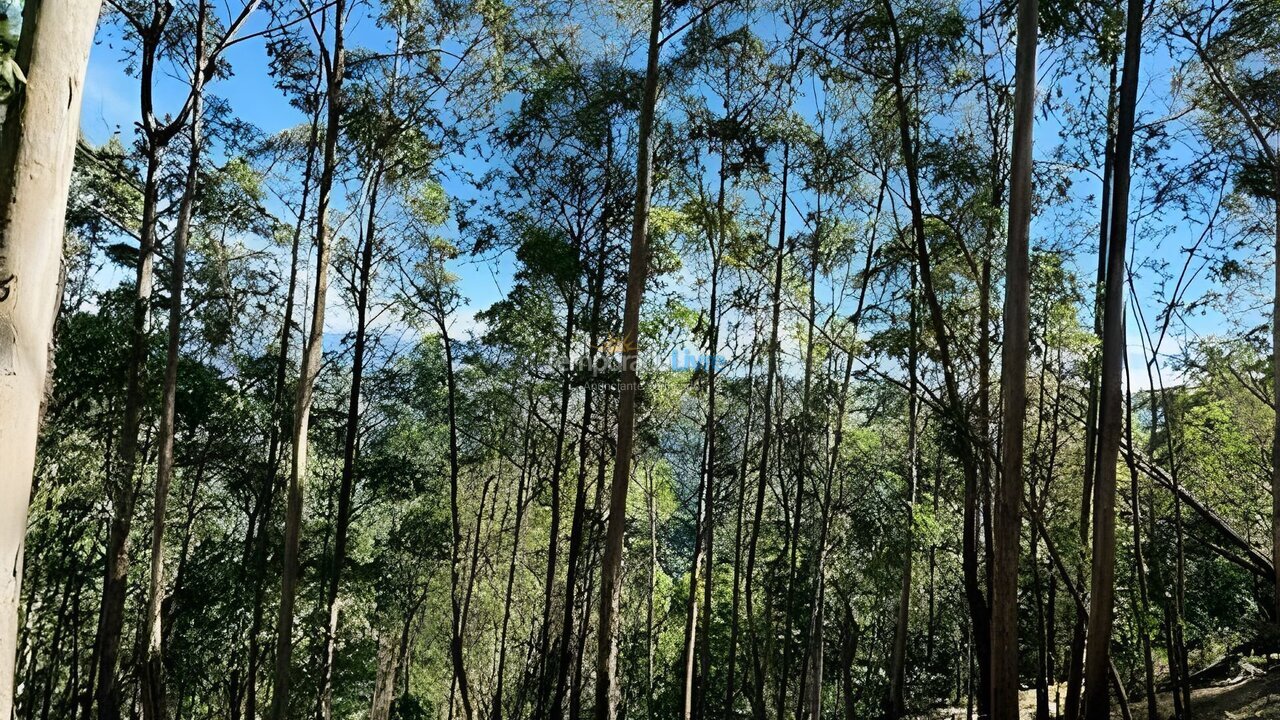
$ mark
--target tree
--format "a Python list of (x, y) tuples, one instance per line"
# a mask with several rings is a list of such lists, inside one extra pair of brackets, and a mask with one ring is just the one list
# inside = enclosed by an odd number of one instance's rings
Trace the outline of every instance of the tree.
[(289, 715), (290, 680), (292, 669), (294, 606), (298, 574), (298, 558), (308, 457), (309, 421), (321, 357), (328, 281), (330, 242), (330, 206), (338, 160), (337, 155), (343, 107), (343, 85), (346, 64), (344, 37), (346, 18), (346, 0), (336, 0), (333, 10), (332, 40), (327, 42), (317, 29), (316, 41), (320, 48), (321, 69), (325, 78), (327, 109), (321, 169), (317, 190), (315, 284), (309, 333), (304, 347), (295, 397), (292, 430), (292, 459), (288, 483), (282, 567), (281, 597), (278, 611), (275, 668), (270, 719), (283, 720)]
[[(1216, 96), (1213, 104), (1228, 109), (1244, 126), (1245, 134), (1257, 155), (1243, 159), (1241, 180), (1247, 191), (1272, 200), (1275, 255), (1280, 259), (1280, 137), (1265, 108), (1275, 103), (1273, 60), (1276, 36), (1273, 24), (1264, 18), (1271, 12), (1265, 5), (1251, 2), (1211, 2), (1204, 8), (1181, 10), (1175, 17), (1173, 33), (1188, 43), (1204, 73), (1206, 90)], [(1271, 549), (1273, 557), (1280, 557), (1280, 416), (1278, 412), (1273, 430), (1271, 495), (1272, 499)], [(1280, 272), (1276, 273), (1271, 322), (1273, 348), (1280, 348)], [(1280, 351), (1273, 351), (1272, 374), (1273, 394), (1272, 405), (1280, 408)], [(1280, 620), (1280, 578), (1279, 574), (1272, 584), (1276, 618)], [(1225, 29), (1217, 30), (1217, 21), (1226, 16)]]
[(147, 645), (147, 655), (143, 668), (143, 713), (150, 720), (162, 720), (168, 713), (164, 671), (162, 599), (164, 591), (164, 542), (168, 496), (173, 473), (177, 378), (181, 342), (183, 310), (182, 302), (187, 250), (198, 179), (201, 153), (201, 128), (203, 108), (204, 52), (207, 12), (206, 4), (201, 0), (198, 7), (194, 41), (196, 45), (191, 82), (192, 103), (189, 136), (189, 157), (178, 220), (172, 243), (172, 271), (166, 361), (163, 379), (155, 496), (153, 505), (150, 581), (144, 629)]
[(652, 0), (645, 75), (640, 107), (635, 197), (621, 341), (622, 352), (618, 407), (618, 431), (602, 561), (596, 680), (596, 720), (616, 720), (621, 695), (618, 676), (617, 637), (621, 599), (623, 546), (635, 429), (635, 408), (638, 380), (637, 370), (640, 310), (647, 272), (650, 195), (652, 191), (652, 152), (654, 119), (658, 94), (663, 0)]
[(1090, 605), (1085, 663), (1083, 716), (1088, 720), (1100, 720), (1111, 717), (1111, 701), (1108, 685), (1114, 605), (1115, 563), (1115, 504), (1118, 455), (1122, 433), (1122, 373), (1125, 350), (1124, 275), (1134, 129), (1138, 88), (1144, 6), (1140, 0), (1130, 0), (1127, 6), (1124, 60), (1117, 113), (1113, 183), (1105, 288), (1098, 435), (1093, 503), (1093, 542)]
[(1036, 78), (1036, 44), (1038, 32), (1038, 3), (1034, 0), (1024, 0), (1018, 4), (1012, 167), (1011, 171), (1001, 374), (1001, 387), (1003, 411), (1002, 472), (996, 497), (994, 563), (991, 601), (992, 717), (998, 720), (1016, 720), (1019, 713), (1018, 686), (1018, 566), (1020, 551), (1023, 480), (1024, 429), (1026, 408), (1026, 375), (1030, 322), (1029, 233), (1032, 204), (1032, 139)]
[(13, 712), (19, 604), (26, 519), (39, 429), (43, 413), (54, 321), (60, 303), (63, 226), (85, 73), (100, 1), (79, 0), (65, 3), (27, 2), (22, 5), (22, 33), (13, 60), (27, 80), (16, 97), (4, 109), (0, 148), (0, 418), (0, 448), (7, 459), (1, 483), (4, 510), (0, 517), (0, 551), (6, 569), (0, 576), (0, 716), (7, 717)]

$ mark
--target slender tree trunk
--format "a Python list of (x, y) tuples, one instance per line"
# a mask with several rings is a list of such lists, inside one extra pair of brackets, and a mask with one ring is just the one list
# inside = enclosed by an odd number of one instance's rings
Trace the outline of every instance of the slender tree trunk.
[(747, 492), (747, 476), (749, 459), (751, 455), (751, 440), (754, 418), (755, 404), (754, 400), (756, 352), (753, 348), (749, 359), (747, 375), (745, 380), (747, 412), (742, 438), (742, 450), (738, 472), (738, 497), (735, 530), (733, 574), (729, 644), (727, 653), (726, 688), (724, 712), (730, 714), (734, 713), (736, 697), (736, 658), (740, 625), (739, 614), (741, 603), (742, 579), (743, 526)]
[(191, 108), (188, 104), (168, 123), (158, 124), (154, 107), (154, 82), (157, 58), (174, 9), (172, 5), (157, 3), (139, 13), (150, 11), (145, 17), (128, 16), (139, 29), (138, 65), (142, 143), (146, 161), (135, 285), (124, 414), (118, 449), (119, 471), (111, 490), (112, 502), (110, 526), (95, 652), (98, 660), (96, 698), (100, 720), (114, 720), (120, 713), (116, 672), (120, 647), (128, 580), (128, 542), (136, 499), (135, 475), (138, 468), (139, 438), (146, 393), (154, 259), (159, 219), (160, 168), (163, 154), (169, 143), (181, 129)]
[(308, 454), (309, 420), (316, 378), (320, 368), (326, 301), (330, 244), (328, 216), (338, 160), (338, 142), (342, 113), (342, 87), (345, 70), (344, 30), (346, 17), (346, 0), (335, 0), (332, 47), (321, 51), (327, 80), (327, 115), (322, 166), (317, 192), (318, 200), (316, 215), (316, 275), (311, 324), (299, 371), (292, 431), (292, 462), (288, 485), (282, 565), (282, 582), (278, 616), (275, 670), (270, 720), (284, 720), (288, 718), (293, 645), (294, 606), (299, 569), (299, 550)]
[[(571, 375), (567, 371), (562, 379), (552, 471), (549, 486), (551, 512), (546, 572), (544, 588), (542, 622), (539, 644), (539, 660), (540, 671), (537, 700), (533, 720), (543, 720), (552, 696), (553, 686), (559, 670), (551, 661), (559, 659), (559, 654), (551, 644), (553, 625), (552, 621), (559, 550), (561, 520), (562, 484), (569, 405), (572, 392)], [(570, 362), (575, 325), (576, 298), (570, 293), (566, 293), (566, 318), (562, 349), (566, 363)]]
[[(807, 720), (821, 720), (822, 712), (822, 690), (824, 667), (826, 564), (833, 488), (844, 438), (844, 424), (855, 355), (852, 348), (847, 348), (844, 369), (835, 408), (835, 419), (826, 471), (824, 492), (820, 510), (820, 527), (816, 550), (815, 586), (809, 631), (810, 643), (806, 698)], [(876, 250), (876, 233), (873, 227), (865, 258), (857, 306), (849, 322), (849, 336), (856, 339), (865, 307)], [(919, 326), (913, 325), (912, 342), (912, 361), (918, 348), (916, 330)], [(876, 207), (877, 216), (881, 209), (886, 187), (882, 184)], [(846, 607), (846, 622), (853, 622), (852, 613)], [(916, 323), (914, 311), (911, 320)], [(803, 712), (800, 720), (806, 720)]]
[(163, 641), (164, 633), (162, 610), (164, 591), (164, 541), (167, 502), (173, 474), (177, 376), (181, 345), (182, 301), (187, 249), (199, 172), (203, 94), (204, 35), (207, 7), (205, 2), (200, 0), (195, 35), (195, 68), (191, 80), (192, 108), (190, 126), (190, 148), (183, 196), (180, 202), (178, 222), (172, 242), (172, 271), (166, 361), (163, 383), (156, 482), (153, 508), (149, 589), (145, 620), (146, 655), (141, 674), (143, 716), (149, 720), (163, 720), (167, 713)]
[[(816, 298), (818, 269), (821, 250), (821, 232), (815, 231), (810, 235), (805, 351), (801, 408), (801, 422), (797, 432), (797, 445), (799, 453), (796, 476), (796, 507), (792, 532), (786, 596), (787, 608), (784, 635), (783, 659), (778, 700), (778, 718), (783, 717), (783, 708), (788, 692), (789, 678), (794, 675), (799, 675), (796, 716), (799, 720), (806, 705), (807, 658), (802, 654), (800, 674), (794, 671), (791, 657), (795, 645), (792, 641), (795, 612), (793, 603), (802, 596), (796, 589), (797, 575), (804, 503), (804, 486), (810, 474), (809, 457), (813, 444), (812, 429), (815, 423), (812, 401), (812, 389), (815, 357), (814, 353), (817, 306)], [(815, 208), (815, 227), (822, 228), (822, 193), (818, 190)], [(812, 647), (812, 636), (805, 644), (806, 651)], [(815, 578), (815, 588), (821, 583)]]
[[(1148, 591), (1147, 574), (1142, 546), (1141, 503), (1138, 472), (1131, 453), (1126, 456), (1130, 480), (1130, 496), (1132, 520), (1134, 568), (1138, 588), (1138, 595), (1134, 604), (1137, 630), (1142, 649), (1144, 690), (1149, 720), (1158, 720), (1159, 716), (1156, 695), (1151, 640), (1147, 622), (1151, 618)], [(1125, 431), (1127, 444), (1131, 447), (1133, 442), (1132, 428), (1133, 424), (1132, 385), (1129, 375), (1127, 357), (1124, 365), (1126, 382), (1125, 403)], [(1177, 675), (1172, 671), (1171, 677)]]
[(694, 535), (695, 539), (694, 551), (689, 565), (689, 594), (686, 600), (681, 672), (682, 676), (682, 693), (681, 716), (684, 720), (690, 720), (693, 710), (698, 607), (698, 583), (701, 570), (703, 545), (701, 541), (705, 513), (703, 488), (706, 478), (706, 448), (707, 438), (704, 436), (699, 484), (695, 493), (697, 500)]
[(646, 70), (639, 118), (637, 180), (623, 320), (623, 347), (618, 410), (618, 433), (601, 573), (600, 617), (597, 630), (598, 640), (596, 707), (595, 720), (617, 720), (621, 694), (617, 672), (617, 638), (621, 597), (624, 530), (633, 451), (640, 310), (647, 272), (649, 209), (652, 186), (653, 129), (659, 81), (659, 56), (662, 27), (662, 0), (652, 0)]
[(507, 653), (507, 639), (511, 613), (511, 608), (517, 565), (521, 547), (520, 543), (526, 502), (525, 497), (526, 485), (530, 475), (528, 471), (530, 461), (531, 429), (533, 414), (533, 392), (531, 387), (526, 394), (527, 411), (523, 434), (523, 445), (522, 460), (518, 482), (511, 556), (508, 568), (498, 649), (498, 655), (493, 702), (492, 720), (502, 720), (504, 711), (503, 702), (503, 694)]
[[(1082, 595), (1080, 590), (1071, 581), (1069, 570), (1048, 533), (1043, 520), (1034, 502), (1027, 504), (1034, 527), (1045, 547), (1051, 561), (1077, 609), (1085, 609), (1087, 601)], [(1126, 720), (1132, 720), (1131, 711), (1123, 683), (1113, 660), (1108, 660), (1107, 674), (1118, 699), (1122, 716)]]
[[(1272, 317), (1272, 335), (1273, 347), (1272, 370), (1273, 402), (1276, 412), (1273, 428), (1273, 439), (1271, 451), (1272, 511), (1272, 557), (1280, 565), (1280, 147), (1272, 155), (1272, 178), (1275, 242), (1275, 266)], [(1276, 622), (1280, 624), (1280, 570), (1274, 573), (1273, 584)]]
[(121, 641), (128, 576), (128, 541), (136, 497), (135, 477), (144, 390), (149, 327), (156, 217), (156, 199), (160, 161), (157, 149), (149, 148), (146, 175), (144, 180), (142, 226), (135, 289), (130, 357), (123, 425), (118, 450), (120, 461), (112, 492), (112, 505), (106, 552), (106, 568), (101, 599), (96, 646), (98, 664), (95, 696), (99, 720), (115, 720), (120, 714), (116, 672)]
[(268, 545), (278, 482), (281, 436), (288, 429), (289, 420), (284, 408), (296, 293), (300, 246), (307, 215), (308, 200), (311, 188), (315, 153), (319, 143), (319, 120), (317, 108), (311, 119), (305, 166), (303, 170), (301, 199), (291, 245), (289, 276), (282, 319), (273, 395), (267, 469), (258, 497), (256, 510), (258, 518), (254, 541), (254, 576), (252, 581), (254, 594), (246, 670), (245, 714), (256, 720), (258, 670), (261, 653), (260, 640), (265, 612), (266, 571), (268, 558)]
[(60, 303), (60, 274), (65, 215), (87, 62), (101, 0), (67, 0), (47, 3), (30, 0), (23, 6), (22, 33), (14, 60), (28, 78), (20, 98), (8, 105), (0, 135), (0, 457), (0, 546), (0, 668), (0, 718), (8, 718), (13, 712), (18, 624), (26, 518), (50, 361), (53, 325)]
[(762, 423), (761, 452), (758, 471), (752, 523), (748, 543), (744, 582), (744, 602), (746, 609), (747, 631), (750, 637), (750, 657), (754, 688), (751, 698), (754, 720), (764, 720), (765, 714), (764, 676), (759, 645), (759, 634), (755, 625), (754, 575), (759, 537), (763, 519), (763, 509), (769, 474), (769, 458), (773, 442), (773, 418), (775, 385), (778, 373), (779, 331), (783, 270), (786, 252), (786, 209), (788, 201), (789, 144), (784, 141), (783, 150), (778, 248), (775, 253), (771, 300), (772, 304), (769, 341), (767, 349), (767, 366)]
[[(958, 447), (965, 480), (964, 540), (963, 559), (966, 593), (973, 625), (973, 638), (979, 678), (977, 698), (980, 715), (985, 715), (991, 698), (990, 612), (978, 583), (977, 548), (977, 508), (980, 489), (977, 450), (969, 436), (971, 430), (955, 369), (943, 308), (933, 285), (932, 261), (925, 233), (924, 215), (920, 191), (918, 160), (904, 78), (906, 54), (899, 32), (891, 0), (884, 0), (895, 51), (892, 80), (903, 162), (907, 179), (913, 238), (923, 294), (928, 309), (946, 392), (945, 419)], [(984, 288), (989, 286), (984, 265)], [(986, 371), (979, 377), (985, 387)], [(983, 338), (989, 330), (984, 322)], [(984, 411), (983, 424), (989, 420)]]
[(646, 718), (651, 720), (654, 716), (653, 710), (655, 667), (655, 608), (656, 574), (658, 569), (657, 548), (657, 520), (655, 490), (653, 480), (652, 467), (646, 467), (645, 471), (648, 495), (647, 496), (650, 550), (646, 612), (647, 670), (646, 695)]
[[(1165, 631), (1167, 638), (1169, 669), (1175, 718), (1191, 718), (1189, 671), (1182, 631), (1185, 593), (1185, 561), (1181, 490), (1178, 461), (1173, 438), (1172, 409), (1167, 392), (1159, 375), (1158, 358), (1154, 352), (1147, 356), (1147, 342), (1143, 347), (1150, 399), (1151, 434), (1154, 439), (1163, 423), (1169, 469), (1168, 478), (1173, 497), (1175, 538), (1174, 557), (1174, 581), (1173, 592), (1164, 594), (1167, 599), (1165, 611)], [(1132, 450), (1126, 456), (1130, 464), (1137, 468)], [(1127, 446), (1133, 448), (1131, 433), (1125, 439)]]
[[(595, 395), (594, 383), (587, 383), (584, 393), (581, 423), (578, 438), (578, 466), (576, 476), (575, 495), (566, 563), (565, 597), (555, 691), (553, 696), (551, 718), (557, 720), (563, 717), (564, 701), (570, 678), (581, 658), (574, 645), (573, 634), (575, 626), (576, 598), (586, 533), (587, 511), (587, 475), (589, 448), (589, 435), (592, 423)], [(591, 304), (587, 314), (588, 330), (588, 367), (595, 367), (600, 340), (600, 316), (606, 265), (605, 253), (608, 234), (607, 224), (601, 232), (595, 270), (592, 274), (588, 290)], [(566, 336), (565, 354), (567, 358), (571, 351), (572, 334)], [(608, 196), (610, 182), (606, 180), (604, 194)]]
[(459, 593), (462, 589), (462, 579), (460, 574), (462, 542), (459, 499), (460, 465), (456, 400), (457, 392), (452, 344), (448, 333), (444, 309), (438, 306), (435, 311), (437, 324), (444, 349), (447, 390), (447, 413), (449, 432), (449, 455), (450, 509), (452, 533), (451, 552), (451, 584), (450, 593), (452, 616), (450, 650), (453, 674), (453, 680), (461, 700), (465, 720), (474, 720), (469, 680), (466, 672), (464, 653), (465, 618)]
[(1002, 472), (996, 497), (994, 560), (991, 633), (991, 710), (993, 720), (1017, 720), (1019, 712), (1017, 592), (1020, 546), (1027, 360), (1029, 345), (1029, 229), (1032, 206), (1032, 159), (1038, 20), (1038, 0), (1020, 0), (1018, 7), (1012, 167), (1011, 167), (1001, 384), (1003, 407)]
[(712, 239), (711, 258), (712, 262), (708, 316), (709, 323), (707, 360), (705, 366), (707, 374), (707, 407), (704, 432), (705, 436), (705, 458), (703, 462), (703, 527), (701, 540), (703, 547), (705, 574), (703, 584), (703, 613), (700, 669), (695, 684), (695, 715), (701, 720), (708, 717), (709, 707), (708, 695), (712, 657), (711, 638), (713, 607), (715, 505), (715, 480), (717, 449), (717, 379), (719, 371), (719, 290), (720, 260), (725, 238), (725, 186), (724, 151), (722, 147), (716, 210), (717, 227)]
[[(1110, 226), (1115, 133), (1114, 122), (1118, 63), (1112, 54), (1106, 120), (1099, 228), (1099, 240), (1094, 299), (1094, 334), (1101, 343), (1103, 332), (1102, 323)], [(1083, 587), (1087, 557), (1083, 551), (1089, 547), (1092, 499), (1096, 459), (1099, 381), (1098, 373), (1091, 370), (1086, 420), (1083, 478), (1078, 530), (1081, 551), (1076, 568), (1077, 573), (1076, 582)], [(1079, 718), (1080, 704), (1083, 679), (1087, 614), (1081, 609), (1076, 615), (1068, 661), (1065, 708), (1067, 718)]]
[(896, 720), (904, 716), (906, 708), (904, 683), (914, 551), (914, 509), (918, 471), (918, 336), (916, 298), (917, 274), (912, 267), (910, 289), (910, 327), (908, 351), (908, 375), (907, 476), (905, 525), (906, 537), (905, 549), (902, 558), (902, 577), (890, 664), (888, 710), (888, 720)]
[(844, 713), (844, 720), (854, 720), (858, 717), (857, 710), (857, 698), (855, 692), (855, 681), (853, 675), (853, 666), (856, 660), (860, 630), (850, 604), (846, 601), (844, 605), (844, 620), (842, 629), (841, 648), (841, 685), (843, 693)]
[(1106, 283), (1098, 446), (1093, 501), (1094, 523), (1092, 576), (1085, 665), (1084, 720), (1104, 720), (1110, 717), (1111, 700), (1107, 685), (1114, 600), (1116, 466), (1122, 431), (1121, 385), (1124, 354), (1124, 281), (1130, 178), (1144, 7), (1142, 0), (1128, 0), (1126, 37), (1116, 136), (1116, 150)]
[(380, 160), (371, 177), (367, 217), (360, 257), (356, 293), (356, 320), (351, 377), (344, 437), (343, 455), (334, 539), (334, 550), (330, 564), (325, 600), (326, 613), (325, 644), (321, 657), (320, 679), (321, 687), (320, 720), (328, 720), (331, 716), (333, 684), (333, 672), (339, 617), (338, 596), (346, 557), (353, 492), (360, 416), (360, 401), (365, 362), (369, 287), (376, 239), (378, 198), (382, 177), (382, 168)]

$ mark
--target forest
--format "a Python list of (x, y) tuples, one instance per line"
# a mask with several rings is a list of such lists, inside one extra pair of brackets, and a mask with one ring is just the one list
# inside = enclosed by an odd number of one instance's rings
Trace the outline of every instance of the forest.
[(0, 720), (719, 720), (1280, 718), (1280, 0), (0, 0)]

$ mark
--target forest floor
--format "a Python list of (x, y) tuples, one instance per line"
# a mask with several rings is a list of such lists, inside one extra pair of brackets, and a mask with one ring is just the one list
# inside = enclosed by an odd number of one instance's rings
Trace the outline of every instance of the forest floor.
[[(1197, 683), (1192, 692), (1192, 708), (1194, 720), (1280, 720), (1280, 667), (1273, 667), (1270, 673), (1258, 674), (1243, 671), (1230, 677)], [(1023, 720), (1035, 720), (1035, 690), (1026, 690), (1020, 694)], [(1159, 718), (1164, 720), (1173, 717), (1172, 696), (1168, 692), (1157, 694)], [(948, 708), (930, 716), (931, 720), (965, 720), (967, 714), (964, 708)], [(1131, 702), (1130, 709), (1134, 720), (1147, 720), (1146, 701)], [(1056, 716), (1056, 708), (1051, 698), (1050, 705), (1051, 716)], [(1113, 718), (1123, 718), (1118, 708), (1113, 714)]]
[[(1234, 677), (1193, 688), (1191, 702), (1192, 716), (1198, 720), (1280, 720), (1280, 670), (1274, 668), (1270, 673), (1264, 674), (1243, 673)], [(1161, 693), (1157, 697), (1160, 718), (1171, 718), (1173, 713), (1171, 693)], [(1133, 717), (1137, 720), (1146, 720), (1146, 702), (1131, 703)], [(1034, 692), (1031, 700), (1034, 708)]]

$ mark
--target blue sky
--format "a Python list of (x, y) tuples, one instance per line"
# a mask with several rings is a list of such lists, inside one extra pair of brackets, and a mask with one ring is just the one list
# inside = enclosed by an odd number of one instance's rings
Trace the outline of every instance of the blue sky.
[[(82, 131), (92, 143), (102, 143), (117, 131), (129, 142), (138, 115), (137, 82), (124, 72), (122, 44), (115, 28), (103, 25), (91, 55), (82, 110)], [(226, 55), (235, 75), (216, 81), (209, 91), (232, 100), (236, 115), (270, 134), (306, 121), (271, 84), (262, 40), (253, 40), (233, 46)], [(1130, 241), (1138, 266), (1152, 260), (1181, 266), (1184, 248), (1191, 246), (1203, 231), (1207, 217), (1166, 217), (1136, 219)], [(469, 303), (459, 314), (454, 326), (462, 332), (474, 329), (474, 314), (500, 298), (514, 268), (508, 258), (462, 259), (451, 268), (461, 279), (460, 286)], [(1073, 173), (1072, 195), (1061, 211), (1040, 213), (1033, 221), (1032, 242), (1039, 244), (1080, 229), (1061, 224), (1097, 216), (1096, 200), (1101, 185), (1094, 170)], [(1148, 122), (1170, 115), (1174, 66), (1165, 43), (1153, 38), (1143, 59), (1143, 120)], [(1229, 331), (1228, 317), (1216, 312), (1175, 325), (1160, 351), (1164, 356), (1175, 354), (1186, 336), (1206, 336)], [(348, 29), (348, 47), (385, 45), (387, 35), (370, 18), (357, 12)], [(1047, 163), (1064, 120), (1056, 115), (1037, 114), (1036, 160)], [(185, 79), (169, 74), (157, 87), (157, 106), (163, 110), (177, 108), (186, 92)], [(1156, 285), (1150, 272), (1140, 270), (1135, 286), (1149, 325), (1154, 325), (1158, 302)], [(349, 329), (351, 321), (341, 304), (332, 297), (326, 325), (326, 336), (335, 342)], [(1147, 387), (1135, 319), (1130, 321), (1130, 359), (1135, 387)], [(469, 182), (447, 175), (442, 178), (446, 190), (453, 198), (469, 198), (477, 192)], [(1141, 167), (1136, 167), (1132, 205), (1135, 215), (1141, 212), (1148, 187)], [(1256, 297), (1238, 303), (1244, 323), (1261, 322), (1263, 317), (1252, 305)], [(1090, 252), (1076, 258), (1079, 276), (1091, 278), (1096, 261)], [(1195, 298), (1212, 286), (1207, 273), (1201, 273), (1192, 285), (1187, 298)], [(1060, 51), (1042, 46), (1039, 65), (1044, 69), (1060, 60)], [(1200, 148), (1187, 144), (1172, 150), (1173, 163), (1190, 158)], [(484, 170), (484, 161), (474, 158), (456, 159), (461, 167), (477, 175)], [(251, 33), (263, 28), (264, 16), (260, 11), (244, 32)], [(1171, 133), (1185, 132), (1187, 117), (1169, 122)], [(1178, 376), (1167, 368), (1169, 357), (1163, 358), (1165, 380), (1175, 382)], [(1041, 82), (1040, 93), (1056, 91)], [(800, 227), (799, 218), (792, 217), (793, 226)], [(813, 97), (800, 102), (813, 103)]]

